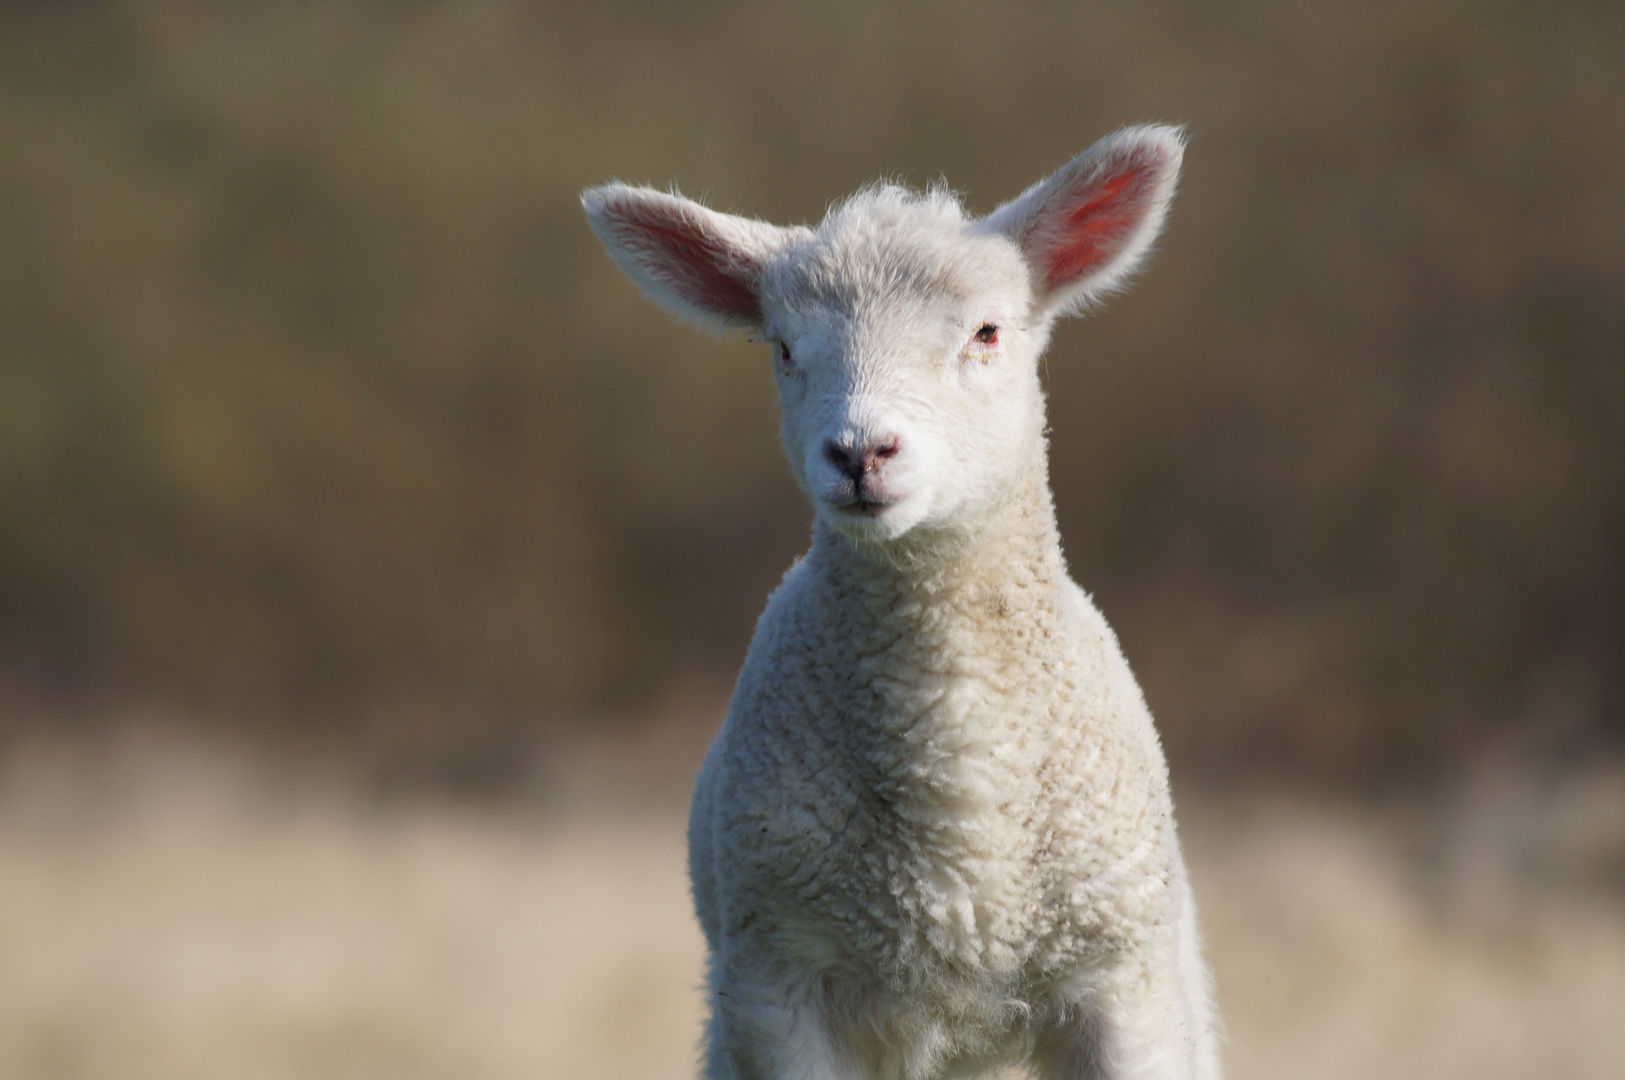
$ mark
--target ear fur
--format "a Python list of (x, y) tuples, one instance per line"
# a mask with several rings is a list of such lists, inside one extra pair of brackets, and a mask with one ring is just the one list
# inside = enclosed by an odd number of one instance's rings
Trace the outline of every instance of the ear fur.
[(758, 326), (763, 322), (757, 283), (768, 257), (794, 235), (794, 231), (743, 217), (716, 212), (679, 195), (616, 182), (584, 190), (582, 201), (589, 223), (618, 265), (654, 300), (680, 317), (720, 329), (731, 325)]
[(1039, 309), (1050, 315), (1075, 314), (1123, 285), (1139, 267), (1159, 233), (1175, 189), (1184, 147), (1183, 130), (1172, 126), (1144, 125), (1126, 128), (1103, 139), (1046, 180), (1041, 181), (985, 218), (983, 227), (1005, 234), (1018, 244), (1030, 268)]

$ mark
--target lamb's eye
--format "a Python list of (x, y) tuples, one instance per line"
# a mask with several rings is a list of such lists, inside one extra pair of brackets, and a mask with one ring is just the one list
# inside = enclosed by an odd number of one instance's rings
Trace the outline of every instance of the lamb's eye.
[(782, 365), (787, 367), (791, 364), (792, 360), (791, 352), (788, 345), (783, 342), (779, 342), (779, 360)]
[(990, 323), (985, 323), (974, 333), (973, 340), (980, 344), (987, 345), (997, 344), (998, 339), (998, 328)]

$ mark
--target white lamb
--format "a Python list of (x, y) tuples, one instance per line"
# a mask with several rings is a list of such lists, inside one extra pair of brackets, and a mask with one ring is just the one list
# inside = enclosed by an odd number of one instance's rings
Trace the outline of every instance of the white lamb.
[(1119, 131), (984, 219), (968, 219), (950, 193), (871, 186), (832, 208), (818, 228), (785, 228), (712, 211), (674, 194), (612, 183), (583, 193), (589, 221), (618, 264), (653, 298), (686, 319), (752, 328), (771, 345), (788, 460), (815, 509), (812, 548), (789, 572), (761, 617), (726, 719), (698, 778), (689, 830), (691, 887), (710, 952), (706, 1076), (714, 1080), (961, 1077), (1020, 1063), (1053, 1078), (1219, 1077), (1215, 1022), (1190, 889), (1177, 843), (1164, 758), (1145, 703), (1109, 627), (1065, 569), (1052, 507), (1039, 362), (1053, 322), (1125, 283), (1160, 231), (1184, 148), (1178, 129), (1148, 125)]

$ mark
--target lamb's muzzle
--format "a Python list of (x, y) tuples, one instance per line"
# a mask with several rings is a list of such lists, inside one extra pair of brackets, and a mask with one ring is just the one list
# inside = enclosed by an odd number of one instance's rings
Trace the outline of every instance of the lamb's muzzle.
[(888, 436), (871, 442), (859, 443), (855, 440), (827, 439), (824, 444), (824, 457), (841, 475), (841, 481), (833, 488), (830, 503), (845, 513), (875, 515), (895, 501), (886, 491), (881, 473), (882, 467), (899, 452), (900, 444), (896, 436)]

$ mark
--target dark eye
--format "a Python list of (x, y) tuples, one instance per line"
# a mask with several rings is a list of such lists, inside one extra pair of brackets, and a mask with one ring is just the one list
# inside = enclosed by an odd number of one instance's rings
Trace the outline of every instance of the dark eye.
[(976, 332), (972, 338), (978, 343), (988, 345), (996, 344), (998, 340), (998, 328), (990, 323), (984, 323)]
[(792, 363), (791, 351), (786, 343), (780, 341), (779, 346), (779, 360), (782, 365), (788, 366)]

